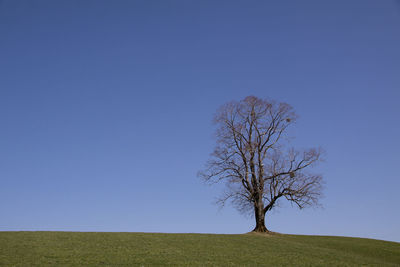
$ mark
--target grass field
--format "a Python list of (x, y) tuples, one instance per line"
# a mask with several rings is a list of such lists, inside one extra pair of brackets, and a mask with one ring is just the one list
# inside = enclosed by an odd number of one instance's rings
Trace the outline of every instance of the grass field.
[(400, 243), (358, 238), (314, 236), (286, 235), (272, 235), (268, 236), (254, 234), (232, 235), (197, 234), (124, 233), (51, 232), (0, 232), (0, 266), (144, 266), (167, 265), (192, 266), (258, 266), (262, 265), (279, 266), (352, 266), (360, 265), (377, 266), (400, 266)]

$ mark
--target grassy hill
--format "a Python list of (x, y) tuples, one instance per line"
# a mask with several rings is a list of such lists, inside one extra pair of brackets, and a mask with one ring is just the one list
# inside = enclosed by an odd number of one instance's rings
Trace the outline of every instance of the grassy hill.
[(53, 232), (0, 232), (0, 266), (143, 266), (166, 265), (201, 266), (209, 265), (220, 266), (258, 266), (262, 265), (279, 266), (352, 266), (356, 265), (383, 266), (400, 266), (400, 243), (357, 238), (318, 236), (282, 235), (271, 235), (267, 236), (254, 234), (232, 235), (197, 234), (124, 233)]

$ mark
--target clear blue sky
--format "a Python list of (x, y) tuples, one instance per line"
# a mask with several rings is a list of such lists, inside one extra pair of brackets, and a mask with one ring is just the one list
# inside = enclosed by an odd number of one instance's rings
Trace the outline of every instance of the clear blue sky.
[(399, 205), (400, 167), (400, 5), (398, 1), (347, 1), (39, 1), (23, 1), (1, 0), (0, 8), (0, 230), (38, 230), (243, 233), (254, 228), (253, 218), (244, 217), (231, 207), (220, 210), (212, 203), (222, 188), (205, 186), (196, 176), (214, 147), (212, 116), (221, 104), (250, 95), (287, 102), (295, 108), (300, 118), (293, 131), (295, 138), (291, 144), (300, 148), (320, 145), (327, 151), (326, 162), (318, 167), (326, 181), (324, 208), (299, 211), (285, 204), (267, 219), (267, 226), (274, 231), (286, 233), (357, 236), (400, 241), (400, 210)]

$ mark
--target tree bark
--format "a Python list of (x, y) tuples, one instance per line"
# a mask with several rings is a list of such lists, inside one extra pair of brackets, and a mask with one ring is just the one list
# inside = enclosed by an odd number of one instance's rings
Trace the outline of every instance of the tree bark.
[(262, 206), (256, 206), (256, 204), (254, 208), (255, 210), (255, 215), (256, 225), (254, 229), (253, 228), (253, 232), (259, 232), (266, 233), (271, 232), (266, 228), (265, 223), (265, 213)]

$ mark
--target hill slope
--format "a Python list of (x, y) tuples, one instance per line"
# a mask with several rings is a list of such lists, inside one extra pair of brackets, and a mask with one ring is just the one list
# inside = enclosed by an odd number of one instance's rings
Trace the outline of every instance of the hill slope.
[(138, 266), (171, 265), (202, 266), (207, 265), (230, 266), (236, 265), (243, 266), (267, 265), (274, 266), (285, 265), (308, 266), (313, 265), (326, 266), (351, 265), (400, 266), (400, 243), (358, 238), (311, 236), (287, 235), (273, 235), (267, 236), (254, 234), (232, 235), (192, 234), (125, 233), (44, 232), (0, 232), (0, 266)]

